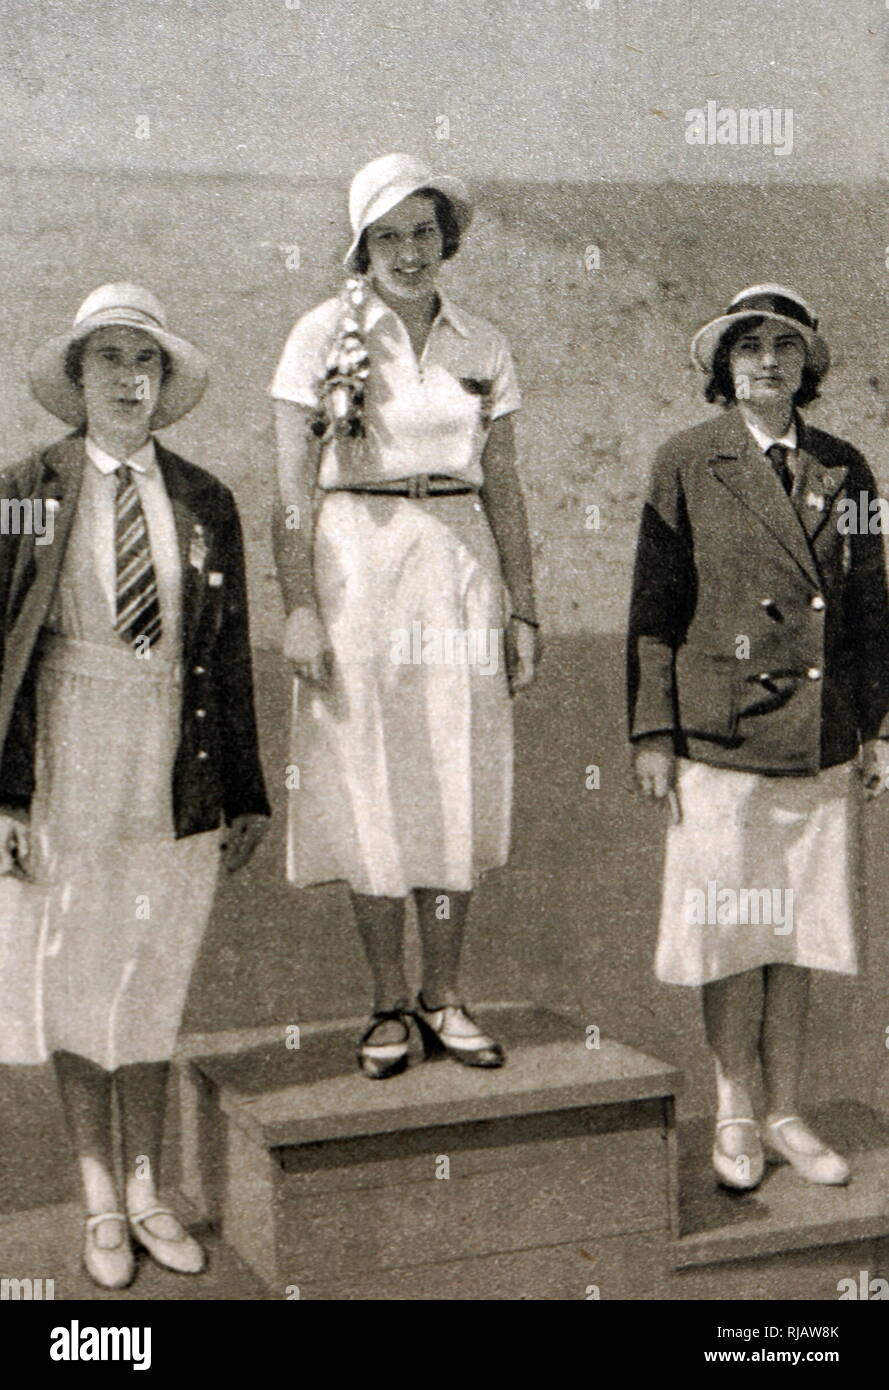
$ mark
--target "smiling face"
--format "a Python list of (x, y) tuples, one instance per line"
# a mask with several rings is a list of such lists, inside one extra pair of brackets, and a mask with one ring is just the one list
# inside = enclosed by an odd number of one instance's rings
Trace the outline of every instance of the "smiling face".
[(792, 405), (794, 397), (800, 386), (806, 361), (805, 344), (800, 334), (779, 323), (766, 320), (742, 333), (730, 350), (729, 366), (737, 400), (759, 406)]
[(435, 282), (443, 257), (443, 239), (437, 218), (434, 200), (426, 195), (414, 194), (406, 198), (367, 229), (365, 236), (369, 265), (369, 273), (382, 293), (410, 300), (424, 300), (434, 293)]
[(160, 347), (149, 334), (139, 329), (121, 326), (100, 328), (91, 334), (84, 347), (81, 360), (81, 386), (89, 431), (98, 439), (133, 446), (145, 441), (149, 432), (150, 421), (156, 407), (163, 376), (163, 365)]

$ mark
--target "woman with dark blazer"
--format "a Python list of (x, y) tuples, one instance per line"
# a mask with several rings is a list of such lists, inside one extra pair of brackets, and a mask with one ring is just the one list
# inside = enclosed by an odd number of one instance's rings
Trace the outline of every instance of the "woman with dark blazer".
[[(257, 749), (241, 531), (232, 493), (213, 476), (162, 447), (152, 432), (179, 419), (198, 402), (206, 384), (205, 359), (193, 345), (166, 329), (163, 309), (151, 293), (130, 284), (103, 285), (82, 304), (71, 329), (44, 342), (31, 361), (30, 384), (39, 402), (75, 431), (2, 474), (3, 515), (34, 521), (0, 536), (0, 900), (7, 930), (2, 1000), (31, 1018), (17, 1031), (0, 1016), (0, 1061), (53, 1061), (82, 1180), (87, 1217), (83, 1258), (90, 1277), (105, 1289), (127, 1286), (135, 1274), (131, 1236), (160, 1264), (181, 1273), (200, 1273), (204, 1251), (159, 1196), (158, 1177), (168, 1071), (193, 966), (208, 919), (220, 860), (230, 872), (246, 862), (264, 832), (269, 811)], [(114, 1103), (120, 1113), (120, 1153), (114, 1140)]]
[[(712, 1161), (722, 1184), (745, 1191), (757, 1186), (764, 1174), (764, 1145), (813, 1183), (845, 1183), (850, 1167), (807, 1126), (798, 1112), (810, 970), (857, 973), (854, 927), (856, 807), (851, 785), (857, 768), (870, 798), (886, 789), (889, 756), (889, 611), (874, 478), (864, 458), (849, 444), (809, 425), (799, 412), (816, 397), (830, 360), (811, 310), (793, 290), (772, 284), (747, 288), (693, 338), (693, 359), (708, 377), (706, 397), (724, 407), (721, 415), (672, 438), (658, 454), (641, 523), (634, 576), (629, 635), (629, 715), (637, 781), (645, 795), (671, 804), (656, 971), (663, 981), (703, 987), (704, 1023), (716, 1066), (717, 1121)], [(753, 1077), (760, 1061), (767, 1109), (762, 1124), (754, 1114)]]

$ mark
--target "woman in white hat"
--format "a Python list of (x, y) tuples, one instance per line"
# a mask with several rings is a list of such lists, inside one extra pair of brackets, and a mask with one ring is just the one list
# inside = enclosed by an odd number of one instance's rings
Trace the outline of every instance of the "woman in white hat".
[[(417, 1019), (425, 1044), (469, 1066), (499, 1067), (504, 1053), (465, 1010), (459, 990), (458, 965), (471, 892), (482, 872), (505, 863), (509, 851), (512, 763), (511, 695), (533, 680), (538, 637), (525, 509), (516, 473), (512, 415), (521, 403), (509, 349), (500, 331), (447, 299), (436, 286), (442, 263), (455, 254), (472, 216), (465, 187), (403, 154), (375, 159), (355, 176), (349, 197), (354, 239), (344, 262), (351, 277), (344, 292), (302, 316), (289, 337), (271, 388), (276, 405), (282, 507), (275, 526), (278, 566), (288, 615), (285, 648), (300, 680), (291, 759), (299, 774), (290, 796), (289, 877), (298, 886), (345, 880), (373, 977), (375, 1010), (359, 1047), (359, 1066), (370, 1079), (393, 1076), (407, 1065), (410, 1015)], [(422, 992), (411, 1010), (403, 964), (404, 903), (411, 893), (416, 900), (423, 959)]]
[[(857, 972), (854, 929), (856, 812), (852, 783), (857, 764), (868, 798), (885, 790), (889, 760), (889, 612), (875, 483), (866, 461), (851, 445), (811, 426), (799, 412), (815, 398), (829, 365), (828, 350), (812, 312), (795, 290), (767, 283), (747, 288), (693, 338), (692, 358), (708, 379), (706, 398), (725, 407), (720, 416), (672, 438), (658, 454), (641, 523), (630, 620), (629, 701), (636, 774), (643, 793), (671, 805), (657, 959), (660, 980), (702, 987), (706, 1031), (716, 1068), (717, 1118), (712, 1160), (721, 1184), (740, 1190), (754, 1189), (764, 1176), (765, 1147), (810, 1182), (836, 1184), (849, 1180), (849, 1164), (806, 1125), (798, 1110), (811, 970)], [(754, 1109), (754, 1077), (760, 1064), (766, 1112), (760, 1122)]]
[[(244, 864), (264, 831), (268, 809), (256, 741), (241, 532), (232, 495), (216, 478), (162, 447), (152, 432), (181, 418), (200, 400), (208, 376), (201, 352), (166, 328), (163, 309), (152, 293), (130, 284), (98, 288), (81, 306), (72, 329), (43, 343), (31, 361), (30, 384), (38, 401), (75, 431), (2, 474), (4, 497), (19, 504), (21, 524), (0, 537), (0, 590), (4, 597), (0, 691), (0, 884), (4, 898), (0, 1060), (36, 1063), (52, 1055), (80, 1171), (87, 1213), (83, 1262), (95, 1282), (106, 1288), (124, 1288), (135, 1274), (131, 1237), (164, 1267), (188, 1274), (203, 1269), (203, 1250), (158, 1196), (158, 1173), (169, 1066), (192, 968), (211, 907), (220, 857), (230, 871)], [(119, 1108), (121, 1153), (115, 1152), (113, 1114)]]

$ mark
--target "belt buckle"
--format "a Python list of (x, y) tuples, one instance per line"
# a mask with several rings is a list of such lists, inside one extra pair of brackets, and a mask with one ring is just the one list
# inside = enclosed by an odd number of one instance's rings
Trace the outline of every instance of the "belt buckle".
[(420, 500), (426, 499), (429, 495), (429, 474), (414, 475), (411, 481), (412, 485), (412, 496)]

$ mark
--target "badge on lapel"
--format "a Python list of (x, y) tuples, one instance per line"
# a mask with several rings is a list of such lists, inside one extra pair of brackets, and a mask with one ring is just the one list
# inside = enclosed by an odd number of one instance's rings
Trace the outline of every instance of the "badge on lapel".
[(823, 473), (819, 471), (810, 470), (803, 480), (804, 485), (803, 500), (807, 509), (820, 515), (824, 513), (835, 490), (835, 481), (829, 473)]
[(191, 539), (189, 551), (189, 565), (199, 572), (203, 572), (206, 561), (208, 549), (204, 533), (204, 529), (201, 524), (195, 523)]

